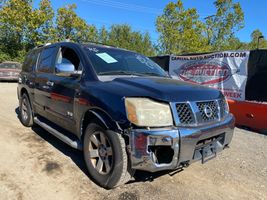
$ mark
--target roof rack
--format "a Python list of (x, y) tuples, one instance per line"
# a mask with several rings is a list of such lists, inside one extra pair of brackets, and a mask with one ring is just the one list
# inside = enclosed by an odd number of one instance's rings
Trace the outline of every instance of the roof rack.
[[(85, 44), (93, 44), (97, 45), (110, 46), (108, 47), (120, 48), (117, 46), (105, 43), (97, 42), (93, 41), (89, 41), (84, 43)], [(46, 46), (51, 45), (51, 43), (45, 43), (47, 44), (42, 44), (35, 47), (36, 48), (38, 48)], [(61, 41), (64, 42), (70, 42), (70, 40), (64, 40), (66, 41)]]
[(38, 48), (46, 46), (51, 45), (51, 43), (47, 43), (45, 44), (39, 45), (34, 48)]
[(86, 43), (92, 44), (101, 45), (113, 47), (117, 48), (119, 47), (109, 44), (102, 43), (100, 42), (89, 41)]

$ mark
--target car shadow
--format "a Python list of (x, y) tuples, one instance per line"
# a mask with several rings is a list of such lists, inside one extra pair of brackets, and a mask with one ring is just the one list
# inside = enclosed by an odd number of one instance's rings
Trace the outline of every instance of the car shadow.
[(81, 171), (87, 176), (89, 176), (88, 172), (87, 171), (86, 165), (83, 158), (83, 154), (82, 151), (72, 148), (54, 136), (48, 132), (44, 129), (37, 125), (31, 128), (35, 134), (36, 134), (44, 140), (50, 144), (56, 149), (62, 153), (66, 156), (68, 156)]
[[(86, 165), (83, 158), (83, 152), (72, 148), (42, 128), (38, 126), (33, 126), (35, 127), (32, 127), (33, 132), (39, 136), (41, 138), (52, 145), (55, 148), (66, 156), (68, 156), (75, 164), (86, 176), (90, 177), (88, 173)], [(162, 171), (151, 173), (152, 172), (140, 171), (138, 170), (135, 172), (134, 179), (128, 182), (127, 184), (129, 184), (139, 182), (151, 182), (158, 178), (167, 174), (170, 176), (172, 176), (183, 171), (183, 169), (178, 169), (174, 171)], [(15, 110), (18, 119), (19, 112), (19, 110), (18, 106)], [(243, 127), (237, 127), (245, 130), (249, 130), (251, 131), (249, 128)], [(256, 132), (257, 133), (267, 135), (267, 134)]]
[(0, 82), (3, 83), (18, 83), (18, 80), (1, 80), (0, 78)]
[[(36, 125), (31, 128), (34, 133), (44, 140), (49, 143), (56, 149), (62, 153), (66, 156), (68, 156), (73, 162), (84, 174), (90, 178), (89, 174), (87, 170), (86, 164), (85, 164), (82, 151), (77, 150), (72, 148), (51, 134), (39, 126)], [(178, 169), (174, 171), (163, 171), (151, 173), (150, 172), (142, 171), (137, 170), (134, 175), (132, 180), (127, 183), (128, 184), (140, 182), (151, 182), (158, 178), (167, 174), (170, 176), (172, 176), (184, 170), (182, 169)], [(15, 110), (18, 120), (19, 118), (19, 109), (18, 106)]]
[(151, 172), (141, 171), (137, 170), (134, 175), (134, 180), (129, 181), (127, 184), (129, 184), (139, 182), (152, 182), (156, 179), (160, 177), (165, 175), (174, 176), (174, 175), (179, 173), (183, 171), (184, 169), (182, 168), (180, 168), (176, 170), (168, 170), (156, 172)]
[(259, 134), (267, 136), (267, 129), (264, 131), (258, 131), (246, 126), (236, 125), (236, 127), (243, 130), (252, 132), (258, 134)]
[(19, 118), (18, 114), (19, 116), (19, 107), (18, 107), (14, 109), (16, 110), (15, 111), (17, 118)]
[[(87, 171), (86, 165), (83, 158), (83, 154), (82, 151), (72, 148), (54, 136), (48, 132), (44, 129), (37, 125), (32, 127), (31, 126), (32, 131), (41, 138), (52, 145), (53, 147), (62, 153), (66, 156), (68, 156), (83, 173), (87, 176), (89, 176), (88, 172)], [(15, 110), (18, 120), (19, 118), (19, 109), (18, 106)]]
[[(74, 163), (84, 174), (90, 178), (83, 156), (83, 152), (72, 148), (42, 128), (38, 126), (36, 126), (32, 127), (32, 129), (35, 133), (36, 134), (47, 142), (49, 143), (55, 148), (66, 156), (68, 156)], [(162, 171), (153, 173), (142, 171), (136, 171), (134, 177), (133, 175), (133, 180), (129, 181), (127, 184), (139, 182), (151, 182), (160, 177), (167, 174), (171, 176), (175, 175), (175, 174), (180, 172), (184, 170), (182, 169), (178, 169), (180, 170), (172, 171)]]

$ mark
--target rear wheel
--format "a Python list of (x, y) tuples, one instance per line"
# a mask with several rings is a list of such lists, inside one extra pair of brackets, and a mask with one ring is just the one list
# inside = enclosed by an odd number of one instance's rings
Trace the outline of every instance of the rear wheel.
[(106, 188), (113, 188), (122, 184), (126, 183), (131, 177), (128, 167), (128, 160), (126, 150), (125, 142), (121, 135), (115, 132), (103, 129), (102, 127), (94, 123), (88, 125), (85, 133), (84, 142), (84, 158), (90, 175), (93, 180), (99, 185)]
[(27, 94), (25, 93), (24, 93), (21, 98), (20, 102), (19, 113), (19, 118), (22, 124), (27, 127), (31, 127), (33, 124), (33, 114), (32, 109), (30, 103), (30, 101)]

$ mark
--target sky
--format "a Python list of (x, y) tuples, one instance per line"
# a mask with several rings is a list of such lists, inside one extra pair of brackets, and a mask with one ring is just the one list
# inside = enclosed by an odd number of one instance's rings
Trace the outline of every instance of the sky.
[[(109, 27), (113, 24), (121, 24), (125, 23), (131, 25), (134, 30), (144, 32), (142, 33), (149, 32), (151, 36), (152, 41), (156, 42), (158, 38), (158, 34), (155, 27), (155, 22), (158, 15), (162, 14), (164, 8), (171, 0), (95, 0), (51, 0), (54, 11), (55, 10), (68, 4), (76, 3), (77, 7), (76, 13), (90, 24), (94, 24), (99, 28), (103, 26)], [(239, 31), (236, 35), (242, 41), (246, 42), (250, 41), (250, 35), (254, 29), (260, 29), (267, 39), (267, 0), (232, 0), (235, 2), (240, 2), (240, 3), (245, 15), (245, 28)], [(203, 19), (208, 16), (215, 14), (216, 10), (213, 4), (214, 0), (183, 0), (185, 8), (195, 8), (197, 9), (201, 19)], [(38, 4), (39, 0), (33, 2), (36, 7)]]

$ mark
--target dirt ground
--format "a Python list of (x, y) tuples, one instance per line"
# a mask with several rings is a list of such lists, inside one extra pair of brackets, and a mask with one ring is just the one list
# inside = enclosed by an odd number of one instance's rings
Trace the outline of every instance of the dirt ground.
[(113, 190), (106, 190), (101, 188), (91, 181), (88, 177), (83, 159), (82, 153), (69, 147), (40, 128), (33, 129), (24, 127), (20, 124), (16, 114), (18, 105), (16, 93), (16, 83), (0, 83), (0, 199), (39, 200), (58, 199), (70, 200), (77, 199), (121, 199), (129, 200), (142, 199), (217, 199), (243, 199), (267, 199), (267, 136), (252, 132), (236, 128), (234, 137), (230, 148), (221, 153), (217, 158), (210, 161), (204, 165), (199, 163), (195, 163), (181, 172), (173, 173), (160, 173), (152, 174), (139, 172), (136, 177), (136, 180)]

